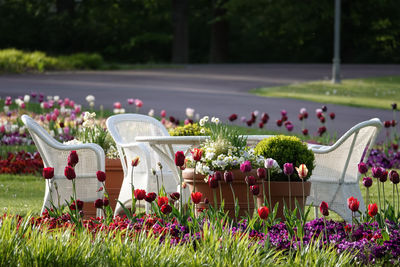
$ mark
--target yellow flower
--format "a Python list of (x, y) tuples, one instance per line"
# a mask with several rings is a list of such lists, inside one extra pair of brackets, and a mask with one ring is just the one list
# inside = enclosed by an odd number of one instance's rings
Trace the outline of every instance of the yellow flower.
[(307, 177), (308, 171), (308, 170), (305, 164), (302, 164), (298, 167), (296, 167), (296, 170), (298, 174), (301, 179), (305, 179)]

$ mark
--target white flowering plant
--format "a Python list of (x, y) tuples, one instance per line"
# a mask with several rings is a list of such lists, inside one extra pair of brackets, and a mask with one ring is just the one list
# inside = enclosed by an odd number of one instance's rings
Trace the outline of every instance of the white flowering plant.
[(72, 144), (81, 143), (95, 143), (102, 147), (105, 152), (107, 158), (118, 158), (118, 152), (114, 141), (104, 125), (101, 121), (96, 120), (96, 112), (83, 112), (83, 120), (82, 127), (80, 127), (76, 140), (72, 140), (67, 143), (74, 143)]
[(190, 154), (187, 158), (187, 166), (192, 168), (196, 167), (196, 171), (204, 175), (211, 174), (217, 170), (221, 171), (225, 170), (238, 169), (244, 161), (250, 161), (254, 168), (261, 167), (264, 165), (264, 157), (255, 155), (253, 148), (247, 146), (247, 139), (245, 136), (241, 136), (238, 131), (227, 127), (226, 125), (221, 124), (218, 118), (211, 118), (211, 122), (209, 122), (209, 117), (205, 116), (199, 121), (199, 125), (204, 128), (202, 130), (206, 131), (208, 129), (211, 133), (209, 139), (203, 143), (200, 147), (203, 151), (203, 153), (200, 161), (195, 162)]

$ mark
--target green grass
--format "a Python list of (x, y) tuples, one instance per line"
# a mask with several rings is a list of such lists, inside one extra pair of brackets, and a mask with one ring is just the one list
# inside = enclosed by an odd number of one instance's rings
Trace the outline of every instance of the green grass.
[(322, 103), (328, 103), (352, 106), (387, 109), (391, 109), (391, 103), (396, 102), (400, 102), (400, 76), (389, 76), (385, 77), (356, 79), (344, 79), (341, 84), (333, 84), (329, 81), (319, 81), (293, 84), (286, 86), (253, 89), (251, 92), (257, 95), (268, 97), (276, 97), (293, 98), (312, 101)]
[(43, 203), (45, 184), (44, 180), (40, 176), (26, 175), (10, 175), (2, 174), (0, 177), (0, 213), (7, 211), (12, 214), (26, 215), (30, 211), (34, 214), (39, 214)]
[(95, 234), (89, 231), (75, 231), (71, 229), (49, 230), (30, 227), (29, 217), (17, 225), (15, 219), (8, 217), (3, 220), (0, 229), (0, 266), (154, 266), (350, 266), (355, 263), (350, 253), (346, 252), (339, 253), (332, 247), (320, 248), (319, 242), (304, 246), (299, 249), (285, 252), (276, 250), (268, 245), (262, 246), (250, 239), (248, 233), (241, 236), (232, 234), (228, 229), (223, 229), (222, 225), (217, 223), (210, 226), (204, 224), (201, 241), (192, 240), (186, 244), (171, 245), (171, 237), (167, 235), (162, 243), (159, 237), (145, 232), (133, 233), (123, 231), (99, 232)]

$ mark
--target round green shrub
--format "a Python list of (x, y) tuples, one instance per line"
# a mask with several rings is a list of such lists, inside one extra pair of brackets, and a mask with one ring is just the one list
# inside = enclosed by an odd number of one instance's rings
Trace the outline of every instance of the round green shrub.
[[(275, 159), (283, 171), (283, 165), (286, 163), (293, 163), (293, 167), (297, 167), (301, 164), (305, 164), (308, 169), (308, 174), (305, 180), (310, 177), (315, 166), (314, 161), (315, 160), (314, 153), (308, 149), (307, 145), (298, 138), (293, 136), (278, 135), (270, 138), (267, 138), (259, 142), (255, 148), (255, 154), (264, 156), (266, 158), (270, 158)], [(287, 176), (282, 173), (273, 176), (270, 180), (281, 181), (286, 181), (288, 180)], [(292, 181), (301, 181), (298, 175), (296, 170), (294, 170), (294, 174), (290, 177)]]

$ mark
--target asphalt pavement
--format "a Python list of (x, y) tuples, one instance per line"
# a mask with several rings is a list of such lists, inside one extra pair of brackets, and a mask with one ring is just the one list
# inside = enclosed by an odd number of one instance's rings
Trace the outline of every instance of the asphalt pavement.
[[(252, 111), (267, 112), (271, 118), (266, 127), (270, 129), (278, 129), (275, 122), (279, 118), (281, 109), (287, 110), (289, 119), (295, 124), (294, 131), (299, 132), (301, 127), (297, 117), (300, 108), (306, 107), (310, 115), (307, 126), (311, 134), (315, 134), (320, 123), (315, 116), (315, 109), (320, 108), (322, 104), (306, 101), (290, 99), (260, 97), (248, 93), (250, 89), (268, 86), (276, 86), (308, 81), (329, 79), (331, 72), (331, 64), (229, 64), (213, 65), (206, 64), (202, 65), (189, 65), (179, 68), (113, 71), (50, 72), (42, 74), (0, 75), (0, 97), (13, 96), (20, 96), (33, 91), (72, 99), (81, 104), (86, 105), (85, 97), (90, 94), (95, 95), (97, 108), (101, 103), (106, 109), (112, 109), (113, 103), (119, 101), (129, 111), (126, 99), (131, 98), (140, 98), (144, 104), (140, 112), (146, 114), (150, 109), (154, 109), (157, 115), (163, 108), (171, 115), (184, 120), (186, 107), (190, 107), (202, 116), (209, 115), (218, 117), (225, 121), (230, 114), (235, 113), (248, 119)], [(350, 107), (328, 104), (328, 112), (336, 112), (336, 119), (328, 122), (327, 126), (330, 131), (336, 131), (340, 135), (359, 122), (376, 117), (382, 120), (392, 119), (392, 112), (388, 110)], [(358, 78), (396, 75), (400, 75), (400, 65), (342, 65), (342, 78)]]

